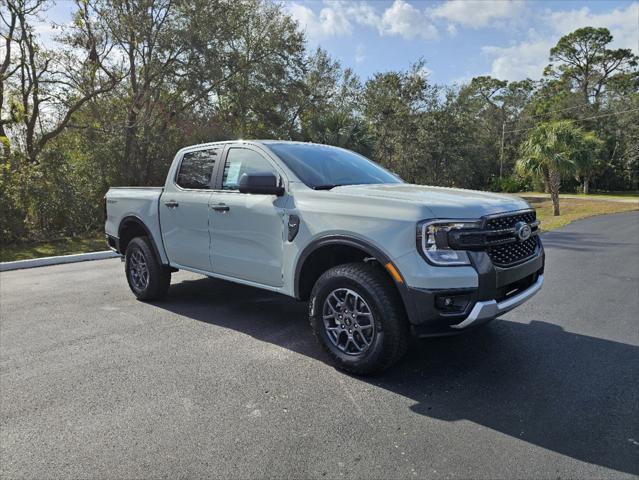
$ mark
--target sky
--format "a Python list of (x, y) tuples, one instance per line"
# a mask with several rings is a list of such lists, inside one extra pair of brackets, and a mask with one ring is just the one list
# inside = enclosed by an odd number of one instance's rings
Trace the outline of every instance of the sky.
[[(548, 52), (562, 36), (584, 26), (607, 27), (614, 36), (613, 48), (629, 48), (639, 55), (639, 1), (600, 0), (596, 1), (534, 0), (459, 0), (437, 1), (411, 0), (290, 0), (281, 2), (284, 8), (298, 23), (307, 36), (309, 49), (321, 47), (345, 67), (351, 67), (364, 81), (376, 72), (405, 69), (421, 58), (425, 59), (430, 82), (441, 84), (465, 83), (477, 75), (491, 75), (502, 80), (539, 79), (548, 61)], [(73, 2), (60, 0), (48, 12), (40, 29), (45, 36), (51, 22), (63, 23), (69, 20)]]
[(456, 0), (444, 1), (395, 0), (379, 1), (300, 0), (285, 2), (285, 7), (305, 31), (311, 48), (321, 46), (344, 65), (350, 67), (364, 79), (379, 71), (404, 69), (420, 58), (424, 58), (432, 82), (442, 84), (463, 83), (478, 75), (491, 75), (503, 80), (539, 79), (548, 62), (548, 52), (561, 36), (584, 26), (607, 27), (614, 36), (614, 47), (631, 49), (639, 54), (639, 2), (607, 0), (591, 1)]

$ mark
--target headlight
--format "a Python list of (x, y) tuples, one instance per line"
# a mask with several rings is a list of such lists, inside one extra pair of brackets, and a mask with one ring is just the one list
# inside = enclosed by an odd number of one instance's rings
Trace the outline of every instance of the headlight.
[(466, 251), (454, 250), (449, 247), (448, 240), (448, 232), (457, 229), (475, 229), (480, 228), (480, 221), (454, 220), (428, 220), (418, 223), (417, 228), (417, 247), (429, 262), (435, 265), (442, 266), (448, 266), (469, 265), (470, 261)]

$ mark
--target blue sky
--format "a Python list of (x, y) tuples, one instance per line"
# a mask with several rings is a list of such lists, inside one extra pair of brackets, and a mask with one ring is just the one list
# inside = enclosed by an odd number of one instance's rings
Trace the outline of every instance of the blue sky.
[[(320, 45), (345, 66), (350, 67), (365, 80), (375, 72), (396, 69), (404, 69), (421, 57), (426, 61), (431, 81), (440, 84), (462, 83), (475, 76), (488, 74), (506, 80), (540, 77), (547, 60), (549, 50), (562, 35), (586, 25), (609, 28), (615, 38), (614, 47), (630, 48), (639, 55), (639, 1), (577, 1), (471, 0), (430, 1), (416, 0), (290, 0), (282, 2), (283, 7), (295, 18), (306, 33), (311, 50)], [(39, 29), (46, 36), (49, 32), (49, 22), (66, 23), (69, 19), (73, 3), (68, 0), (59, 0), (48, 12)]]
[(583, 26), (608, 27), (615, 38), (614, 46), (632, 49), (639, 54), (639, 2), (609, 0), (605, 1), (561, 1), (455, 0), (442, 2), (410, 0), (369, 1), (299, 0), (284, 3), (285, 7), (306, 32), (311, 47), (321, 46), (344, 65), (353, 68), (364, 80), (377, 71), (405, 68), (422, 56), (426, 60), (431, 81), (442, 84), (459, 83), (478, 75), (489, 74), (505, 80), (516, 80), (528, 77), (539, 78), (546, 64), (549, 50), (561, 36)]

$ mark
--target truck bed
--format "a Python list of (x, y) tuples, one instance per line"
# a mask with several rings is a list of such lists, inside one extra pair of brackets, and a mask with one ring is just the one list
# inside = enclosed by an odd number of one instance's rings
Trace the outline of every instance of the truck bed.
[(160, 255), (164, 256), (159, 217), (159, 203), (164, 187), (111, 187), (106, 195), (107, 209), (108, 214), (105, 228), (106, 234), (119, 239), (119, 234), (118, 229), (124, 219), (129, 217), (138, 219), (143, 221), (159, 250)]

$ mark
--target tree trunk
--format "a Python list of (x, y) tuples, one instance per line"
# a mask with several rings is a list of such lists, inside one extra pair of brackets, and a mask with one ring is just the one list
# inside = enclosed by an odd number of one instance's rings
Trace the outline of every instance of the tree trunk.
[(552, 168), (549, 172), (549, 185), (551, 197), (553, 204), (553, 216), (560, 216), (559, 194), (560, 182), (560, 173)]
[(3, 158), (5, 159), (9, 159), (11, 152), (11, 145), (8, 138), (3, 125), (0, 125), (0, 142), (2, 146)]
[(590, 194), (589, 193), (589, 176), (584, 176), (583, 181), (583, 193), (586, 195)]
[(542, 174), (542, 179), (544, 187), (544, 193), (550, 193), (550, 185), (549, 176), (548, 172), (544, 171), (543, 176)]

